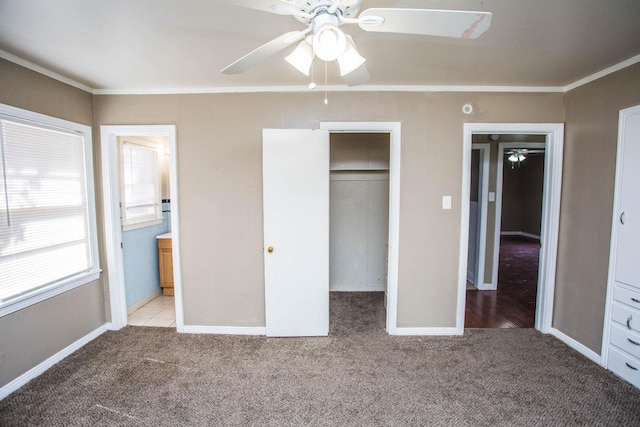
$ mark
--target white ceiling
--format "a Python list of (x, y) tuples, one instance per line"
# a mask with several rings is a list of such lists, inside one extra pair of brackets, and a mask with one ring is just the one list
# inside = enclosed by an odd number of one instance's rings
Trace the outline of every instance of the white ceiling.
[[(220, 70), (243, 55), (284, 32), (304, 29), (304, 25), (289, 16), (276, 15), (209, 0), (0, 0), (0, 48), (6, 58), (18, 57), (100, 91), (189, 91), (304, 86), (310, 81), (283, 60), (292, 47), (266, 60), (242, 75), (221, 75)], [(474, 41), (420, 36), (364, 32), (354, 25), (342, 26), (343, 30), (354, 38), (371, 74), (370, 86), (502, 86), (563, 87), (640, 54), (640, 0), (363, 0), (363, 10), (372, 7), (398, 7), (488, 11), (493, 13), (491, 29)], [(334, 63), (328, 65), (328, 85), (344, 85)], [(315, 61), (316, 83), (324, 84), (324, 65)]]

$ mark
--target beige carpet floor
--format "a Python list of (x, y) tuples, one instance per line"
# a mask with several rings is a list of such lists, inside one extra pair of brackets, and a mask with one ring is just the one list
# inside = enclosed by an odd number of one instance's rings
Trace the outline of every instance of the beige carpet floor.
[(562, 426), (575, 425), (640, 426), (640, 392), (554, 338), (531, 329), (469, 330), (459, 337), (391, 337), (384, 332), (384, 311), (381, 294), (342, 293), (331, 296), (331, 334), (323, 338), (277, 338), (180, 334), (169, 328), (131, 327), (104, 334), (0, 402), (0, 425), (5, 426), (303, 426), (425, 426), (430, 425), (473, 426)]

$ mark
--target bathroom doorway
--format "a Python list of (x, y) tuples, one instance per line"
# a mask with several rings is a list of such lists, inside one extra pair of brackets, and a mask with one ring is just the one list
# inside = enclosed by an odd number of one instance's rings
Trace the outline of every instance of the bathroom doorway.
[(177, 206), (177, 166), (175, 158), (176, 142), (175, 126), (101, 126), (103, 193), (105, 224), (105, 240), (108, 270), (112, 328), (118, 329), (129, 324), (134, 325), (174, 327), (179, 330), (183, 327), (181, 304)]

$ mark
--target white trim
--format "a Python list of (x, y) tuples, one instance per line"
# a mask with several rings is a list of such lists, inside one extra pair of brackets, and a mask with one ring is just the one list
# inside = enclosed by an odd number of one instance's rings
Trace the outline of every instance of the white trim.
[(358, 283), (340, 283), (331, 285), (330, 292), (384, 292), (386, 288), (383, 283), (366, 283), (362, 284)]
[(573, 349), (586, 357), (597, 364), (602, 365), (602, 357), (592, 350), (582, 344), (576, 340), (568, 336), (562, 332), (555, 328), (550, 328), (549, 333)]
[(485, 282), (476, 285), (476, 286), (478, 290), (495, 290), (492, 283), (483, 283)]
[[(312, 91), (317, 92), (439, 92), (472, 92), (477, 93), (481, 92), (498, 93), (562, 93), (564, 89), (560, 86), (508, 86), (452, 85), (364, 85), (354, 86), (329, 85), (325, 86), (318, 86)], [(233, 87), (229, 86), (197, 88), (162, 88), (138, 89), (134, 88), (128, 89), (96, 89), (92, 92), (96, 95), (144, 95), (167, 94), (217, 94), (240, 93), (266, 93), (311, 92), (307, 85), (299, 86), (247, 86)]]
[(29, 291), (4, 303), (0, 304), (0, 317), (4, 316), (89, 283), (98, 279), (101, 272), (98, 248), (98, 238), (97, 225), (95, 181), (93, 153), (93, 132), (90, 126), (46, 115), (0, 103), (0, 118), (5, 117), (51, 129), (61, 130), (83, 136), (85, 182), (86, 186), (88, 219), (88, 235), (92, 266), (90, 270), (78, 273), (72, 276)]
[(105, 125), (100, 128), (102, 156), (103, 204), (106, 255), (108, 271), (108, 281), (112, 329), (117, 330), (127, 325), (127, 315), (124, 272), (121, 247), (122, 235), (118, 202), (119, 198), (119, 180), (117, 146), (117, 136), (164, 136), (168, 138), (171, 156), (169, 161), (170, 175), (170, 196), (172, 207), (171, 223), (176, 323), (178, 332), (183, 332), (184, 322), (182, 292), (180, 252), (179, 209), (177, 172), (177, 150), (176, 127), (172, 125), (135, 125), (111, 126)]
[(235, 335), (266, 335), (266, 327), (247, 327), (225, 326), (212, 326), (190, 325), (183, 325), (182, 332), (186, 333), (201, 334), (212, 334)]
[(529, 238), (535, 240), (540, 240), (540, 235), (536, 235), (534, 234), (521, 231), (500, 231), (500, 235), (503, 236), (517, 236)]
[(577, 81), (563, 87), (562, 90), (565, 93), (576, 88), (584, 85), (616, 72), (640, 62), (640, 54), (639, 54), (619, 63), (600, 71), (590, 75)]
[(541, 247), (535, 325), (536, 329), (544, 333), (549, 333), (552, 324), (558, 237), (560, 202), (560, 193), (562, 181), (562, 173), (564, 125), (555, 123), (548, 124), (504, 123), (465, 123), (463, 134), (463, 179), (461, 217), (461, 227), (459, 273), (458, 303), (456, 317), (457, 327), (461, 332), (464, 327), (464, 317), (466, 298), (466, 264), (468, 241), (463, 233), (468, 233), (469, 187), (469, 173), (471, 157), (472, 134), (485, 134), (502, 133), (511, 134), (518, 133), (546, 135), (546, 147), (542, 219), (541, 230), (541, 238), (543, 243)]
[(41, 302), (74, 289), (92, 282), (100, 278), (100, 269), (90, 273), (83, 273), (73, 276), (65, 281), (55, 282), (43, 288), (39, 288), (20, 296), (0, 307), (0, 317), (2, 317), (25, 308)]
[(108, 325), (104, 324), (53, 355), (13, 380), (0, 389), (0, 400), (2, 400), (18, 389), (37, 377), (68, 356), (96, 338), (108, 330)]
[(403, 336), (435, 336), (458, 335), (462, 335), (462, 332), (458, 328), (452, 327), (397, 327), (394, 335)]
[(401, 122), (320, 122), (320, 129), (325, 129), (330, 132), (377, 132), (390, 134), (389, 194), (389, 233), (387, 283), (387, 308), (386, 329), (388, 333), (392, 335), (396, 334), (397, 322), (398, 287), (399, 255), (400, 204), (400, 185), (401, 133)]
[(615, 176), (614, 195), (612, 207), (612, 218), (610, 247), (607, 282), (606, 301), (604, 317), (604, 324), (601, 348), (602, 360), (602, 365), (607, 367), (608, 363), (610, 331), (612, 321), (611, 316), (612, 305), (614, 299), (615, 271), (618, 241), (618, 237), (619, 215), (618, 215), (622, 182), (624, 147), (625, 143), (624, 132), (626, 125), (627, 118), (632, 115), (640, 114), (640, 105), (620, 110), (619, 115)]
[(58, 81), (80, 89), (86, 92), (94, 94), (94, 89), (77, 81), (52, 71), (51, 70), (19, 57), (0, 49), (0, 58), (7, 60), (21, 66)]
[[(565, 86), (519, 86), (497, 85), (493, 86), (473, 85), (362, 85), (353, 87), (343, 86), (317, 86), (314, 91), (331, 91), (384, 92), (472, 92), (479, 93), (483, 92), (496, 93), (564, 93), (640, 62), (640, 54)], [(95, 95), (147, 95), (170, 94), (209, 94), (281, 92), (310, 92), (307, 86), (266, 86), (183, 88), (154, 88), (104, 89), (92, 88), (84, 84), (0, 49), (0, 58), (4, 59), (61, 82)]]
[[(480, 224), (476, 258), (477, 260), (476, 283), (475, 283), (477, 290), (484, 287), (484, 280), (486, 253), (486, 241), (488, 206), (489, 176), (490, 174), (490, 144), (486, 143), (477, 143), (472, 145), (472, 150), (478, 150), (480, 153), (479, 163), (480, 167), (479, 175), (480, 179), (478, 192), (479, 194), (480, 207), (478, 220)], [(468, 173), (471, 173), (470, 167)]]

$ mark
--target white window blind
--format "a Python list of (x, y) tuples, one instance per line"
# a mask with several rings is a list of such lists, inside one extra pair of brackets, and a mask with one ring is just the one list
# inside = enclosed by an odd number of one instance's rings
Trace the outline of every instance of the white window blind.
[(135, 225), (143, 226), (150, 222), (156, 222), (162, 221), (160, 191), (160, 182), (157, 147), (151, 144), (134, 142), (130, 140), (123, 140), (121, 145), (122, 155), (122, 171), (121, 175), (123, 191), (122, 222), (124, 227)]
[(0, 114), (0, 308), (59, 286), (67, 285), (79, 275), (98, 272), (94, 243), (95, 229), (91, 215), (93, 211), (88, 184), (92, 178), (88, 175), (86, 134), (72, 130), (52, 127), (47, 125)]

